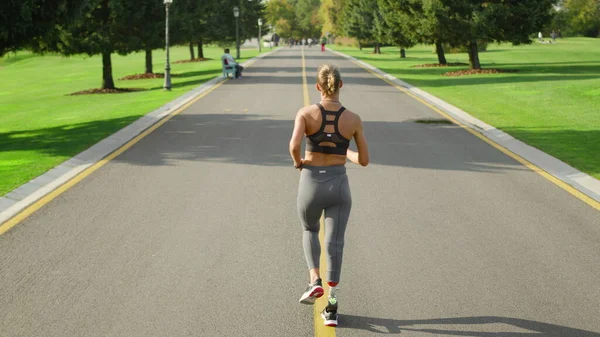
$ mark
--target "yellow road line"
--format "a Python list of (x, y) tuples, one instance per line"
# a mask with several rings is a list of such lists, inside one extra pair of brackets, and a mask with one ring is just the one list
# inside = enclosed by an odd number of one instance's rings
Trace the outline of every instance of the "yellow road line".
[(477, 137), (495, 148), (501, 152), (517, 161), (548, 180), (597, 210), (600, 210), (600, 202), (597, 201), (571, 186), (518, 155), (496, 143), (478, 132), (475, 131), (470, 128), (438, 108), (402, 87), (394, 83), (368, 68), (353, 60), (352, 62), (394, 87), (410, 96), (438, 113)]
[(332, 327), (326, 327), (322, 318), (320, 315), (322, 310), (326, 307), (327, 303), (328, 293), (329, 295), (330, 288), (326, 281), (325, 277), (327, 268), (326, 260), (325, 256), (326, 248), (324, 244), (324, 233), (325, 229), (324, 218), (322, 217), (320, 221), (321, 224), (321, 228), (319, 232), (319, 240), (321, 244), (322, 249), (321, 250), (322, 252), (320, 258), (320, 269), (321, 276), (323, 280), (323, 287), (326, 293), (314, 303), (314, 337), (336, 337), (336, 329)]
[(176, 115), (180, 113), (193, 104), (220, 86), (228, 80), (219, 83), (174, 111), (158, 122), (144, 131), (140, 134), (101, 160), (80, 173), (56, 189), (40, 199), (7, 221), (0, 225), (0, 235), (2, 235), (48, 203), (78, 183), (91, 174), (128, 149)]
[[(325, 326), (320, 314), (322, 309), (327, 305), (327, 296), (329, 293), (329, 287), (325, 281), (323, 287), (325, 291), (325, 295), (318, 299), (313, 306), (314, 310), (314, 337), (335, 337), (336, 335), (335, 328)], [(320, 221), (321, 225), (321, 228), (319, 232), (319, 238), (322, 249), (321, 248), (320, 267), (321, 277), (326, 281), (324, 277), (327, 266), (325, 256), (326, 248), (324, 245), (324, 230), (325, 232), (324, 218), (322, 217)], [(310, 100), (308, 92), (308, 88), (306, 72), (306, 64), (305, 60), (304, 49), (302, 49), (302, 69), (303, 85), (304, 105), (306, 106), (310, 105)]]

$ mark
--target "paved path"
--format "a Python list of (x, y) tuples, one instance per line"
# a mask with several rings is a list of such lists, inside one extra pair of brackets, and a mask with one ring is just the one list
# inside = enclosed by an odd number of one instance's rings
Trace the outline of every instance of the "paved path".
[[(303, 104), (302, 57), (299, 48), (285, 48), (249, 67), (243, 80), (227, 82), (0, 237), (0, 336), (274, 336), (314, 336), (312, 307), (296, 304), (307, 280), (301, 245), (301, 230), (294, 205), (298, 176), (286, 151), (295, 113)], [(415, 123), (415, 119), (440, 118), (436, 113), (345, 59), (313, 49), (305, 49), (311, 102), (319, 100), (312, 85), (317, 66), (325, 61), (341, 65), (344, 79), (343, 102), (363, 116), (373, 164), (366, 168), (348, 166), (354, 206), (348, 230), (340, 296), (341, 316), (337, 336), (376, 336), (382, 333), (405, 336), (554, 337), (600, 337), (600, 218), (597, 211), (459, 127), (452, 125)]]

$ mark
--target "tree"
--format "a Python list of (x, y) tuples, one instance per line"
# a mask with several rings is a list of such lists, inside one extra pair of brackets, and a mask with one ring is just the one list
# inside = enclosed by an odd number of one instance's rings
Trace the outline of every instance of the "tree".
[(600, 37), (600, 1), (596, 0), (564, 0), (564, 9), (567, 13), (569, 23), (573, 30), (577, 34), (581, 34), (588, 37)]
[(295, 8), (296, 1), (288, 0), (272, 0), (267, 3), (265, 13), (267, 22), (275, 27), (275, 29), (280, 36), (290, 38), (295, 38), (299, 37), (298, 28), (298, 24), (296, 19)]
[(481, 69), (479, 58), (478, 41), (493, 42), (509, 42), (515, 45), (532, 43), (531, 34), (548, 24), (552, 20), (553, 6), (558, 0), (522, 0), (516, 1), (494, 0), (487, 1), (477, 0), (439, 0), (443, 10), (448, 12), (449, 16), (446, 21), (446, 28), (448, 32), (448, 42), (454, 46), (465, 45), (468, 49), (470, 69)]
[(304, 37), (317, 37), (321, 35), (322, 28), (322, 24), (321, 19), (319, 16), (319, 9), (321, 4), (321, 0), (299, 0), (296, 4), (296, 19), (298, 23), (300, 34)]
[[(239, 1), (240, 7), (240, 36), (241, 42), (251, 38), (258, 36), (258, 18), (265, 18), (265, 13), (266, 7), (262, 0), (253, 0)], [(268, 27), (262, 26), (262, 32), (266, 34), (268, 31)]]
[(56, 24), (61, 23), (69, 22), (76, 13), (79, 6), (76, 1), (60, 0), (4, 0), (0, 2), (0, 57), (8, 52), (41, 44), (53, 33), (56, 33), (55, 28)]
[[(451, 36), (452, 32), (447, 28), (452, 25), (451, 18), (452, 16), (448, 7), (444, 6), (442, 2), (438, 0), (403, 0), (399, 6), (405, 13), (406, 17), (405, 24), (407, 27), (406, 31), (412, 39), (424, 43), (435, 45), (439, 64), (447, 64), (445, 53), (443, 46), (444, 41), (453, 40), (458, 39)], [(393, 1), (388, 2), (393, 3)]]
[(416, 30), (414, 27), (415, 20), (410, 17), (409, 13), (408, 1), (388, 0), (378, 0), (380, 18), (376, 16), (375, 26), (382, 36), (382, 41), (399, 46), (401, 59), (406, 57), (405, 49), (413, 46), (419, 41), (416, 35)]
[[(188, 44), (190, 51), (190, 60), (195, 60), (194, 49), (194, 43), (201, 41), (208, 27), (208, 17), (212, 15), (210, 11), (216, 1), (214, 0), (199, 1), (195, 0), (180, 0), (173, 12), (173, 40), (175, 44)], [(222, 13), (214, 13), (217, 17), (222, 18)], [(199, 54), (202, 53), (201, 43), (199, 43)]]
[[(118, 29), (117, 34), (130, 36), (131, 50), (145, 52), (145, 73), (149, 74), (153, 74), (153, 67), (152, 50), (165, 47), (165, 8), (163, 0), (129, 0), (129, 1), (115, 3), (114, 11), (115, 21), (123, 24), (115, 25), (115, 29)], [(116, 7), (117, 4), (124, 7)]]
[(116, 52), (124, 55), (135, 50), (139, 43), (139, 39), (131, 34), (120, 34), (126, 27), (130, 27), (129, 20), (139, 14), (129, 4), (129, 0), (87, 0), (82, 3), (79, 14), (71, 23), (59, 26), (58, 40), (47, 46), (48, 50), (56, 51), (68, 56), (76, 54), (84, 53), (90, 56), (100, 54), (102, 58), (102, 89), (115, 89), (112, 73), (112, 66), (111, 55)]
[(321, 21), (323, 24), (322, 33), (329, 33), (335, 35), (343, 35), (344, 33), (343, 22), (345, 22), (344, 14), (347, 0), (322, 0), (321, 3), (320, 13)]
[[(345, 35), (356, 38), (359, 42), (359, 47), (362, 51), (362, 44), (367, 41), (373, 41), (373, 36), (374, 14), (377, 13), (378, 8), (376, 2), (375, 3), (371, 0), (347, 0), (343, 9), (344, 22), (343, 23), (343, 30)], [(378, 47), (376, 43), (375, 48), (375, 52), (378, 52)]]

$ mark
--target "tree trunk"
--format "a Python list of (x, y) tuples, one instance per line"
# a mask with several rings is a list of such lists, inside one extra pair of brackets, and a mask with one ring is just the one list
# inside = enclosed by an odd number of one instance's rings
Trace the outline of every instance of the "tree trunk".
[(148, 47), (146, 47), (145, 54), (145, 73), (148, 74), (152, 74), (153, 72), (152, 52), (152, 49)]
[(361, 51), (362, 51), (363, 46), (362, 45), (359, 41), (358, 43), (360, 52)]
[(190, 43), (189, 45), (189, 49), (191, 57), (191, 60), (194, 60), (195, 58), (194, 52), (194, 48), (193, 43)]
[(447, 64), (447, 61), (445, 57), (445, 54), (441, 41), (436, 41), (435, 45), (436, 47), (436, 51), (438, 58), (438, 63), (441, 64)]
[(203, 49), (203, 41), (201, 38), (198, 42), (198, 57), (199, 59), (203, 59), (204, 58)]
[(377, 43), (379, 42), (375, 43), (374, 49), (374, 53), (377, 54), (381, 54), (380, 47), (379, 43)]
[(401, 48), (400, 51), (400, 57), (402, 58), (406, 58), (406, 50), (403, 48)]
[(102, 54), (103, 74), (102, 85), (101, 89), (115, 89), (112, 73), (111, 53), (109, 52), (103, 52)]
[(481, 67), (478, 52), (478, 45), (476, 40), (475, 40), (468, 42), (469, 63), (470, 69), (481, 69)]

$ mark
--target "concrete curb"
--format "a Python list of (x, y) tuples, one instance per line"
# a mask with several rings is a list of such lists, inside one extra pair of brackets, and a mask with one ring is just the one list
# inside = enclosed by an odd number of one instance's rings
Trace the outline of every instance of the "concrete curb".
[[(186, 93), (176, 99), (145, 115), (134, 122), (89, 148), (38, 177), (12, 191), (0, 198), (0, 225), (14, 217), (23, 210), (42, 198), (121, 147), (144, 131), (184, 105), (218, 84), (226, 80), (220, 75)], [(267, 56), (279, 50), (278, 48), (243, 62), (242, 66), (247, 67), (256, 60)]]
[(600, 181), (541, 151), (518, 140), (506, 133), (475, 118), (464, 111), (424, 91), (409, 84), (366, 63), (348, 55), (329, 49), (327, 49), (337, 55), (353, 61), (370, 70), (380, 75), (391, 82), (403, 88), (407, 91), (432, 105), (451, 116), (472, 130), (481, 134), (495, 143), (503, 147), (526, 160), (596, 201), (600, 203)]

